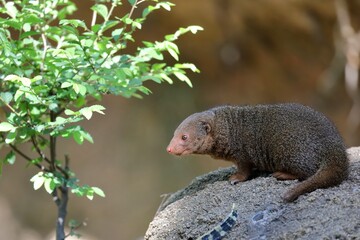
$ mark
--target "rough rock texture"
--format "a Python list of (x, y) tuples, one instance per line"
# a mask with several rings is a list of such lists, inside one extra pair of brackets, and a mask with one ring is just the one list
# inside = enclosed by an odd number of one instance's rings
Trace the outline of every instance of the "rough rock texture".
[(144, 239), (195, 239), (221, 222), (229, 213), (233, 203), (237, 203), (239, 216), (233, 229), (223, 239), (360, 239), (360, 147), (348, 149), (350, 161), (350, 177), (339, 186), (325, 189), (319, 189), (315, 191), (301, 196), (294, 203), (284, 203), (280, 197), (286, 190), (295, 185), (297, 181), (279, 181), (270, 176), (261, 176), (234, 186), (228, 183), (227, 178), (235, 171), (234, 167), (220, 169), (195, 179), (188, 187), (173, 194), (163, 203), (154, 219), (150, 224)]

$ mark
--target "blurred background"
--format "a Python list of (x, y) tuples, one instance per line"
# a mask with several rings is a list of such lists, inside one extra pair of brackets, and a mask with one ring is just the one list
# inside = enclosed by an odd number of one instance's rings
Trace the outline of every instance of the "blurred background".
[[(180, 26), (201, 25), (205, 30), (195, 35), (187, 34), (178, 41), (181, 62), (194, 62), (202, 73), (189, 75), (194, 87), (190, 88), (184, 83), (176, 82), (172, 85), (150, 83), (146, 84), (154, 93), (141, 100), (109, 96), (101, 103), (107, 108), (105, 116), (97, 115), (83, 125), (92, 135), (96, 144), (86, 143), (80, 146), (71, 140), (60, 143), (58, 156), (69, 154), (72, 169), (83, 183), (102, 188), (106, 194), (106, 198), (95, 197), (93, 201), (70, 195), (68, 218), (86, 222), (87, 226), (80, 229), (87, 236), (82, 239), (141, 239), (161, 202), (161, 195), (173, 192), (184, 187), (197, 176), (231, 164), (204, 156), (173, 157), (167, 154), (165, 149), (177, 125), (190, 114), (221, 104), (248, 104), (290, 102), (299, 102), (310, 106), (324, 113), (336, 123), (348, 146), (360, 145), (359, 122), (360, 100), (358, 79), (360, 42), (360, 0), (345, 1), (279, 0), (199, 0), (195, 1), (173, 0), (176, 5), (171, 12), (161, 10), (152, 14), (135, 37), (134, 49), (144, 40), (162, 40), (164, 35), (175, 32)], [(5, 239), (47, 239), (55, 223), (56, 207), (43, 188), (35, 193), (29, 180), (37, 171), (26, 167), (26, 162), (18, 157), (15, 166), (5, 166), (0, 182), (0, 235)], [(77, 0), (79, 10), (74, 17), (82, 17), (89, 23), (91, 16), (90, 6), (95, 2)], [(118, 12), (121, 17), (128, 9), (128, 1), (124, 1), (123, 12)]]

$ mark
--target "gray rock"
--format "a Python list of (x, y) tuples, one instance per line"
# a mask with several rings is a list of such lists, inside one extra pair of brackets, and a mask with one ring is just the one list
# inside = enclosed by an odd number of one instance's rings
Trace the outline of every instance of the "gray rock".
[(270, 176), (260, 176), (234, 186), (229, 184), (227, 179), (235, 171), (234, 167), (220, 169), (200, 177), (195, 178), (189, 186), (173, 194), (161, 205), (157, 214), (150, 224), (145, 236), (146, 240), (159, 239), (195, 239), (213, 228), (218, 224), (230, 213), (233, 202), (237, 204), (239, 217), (237, 223), (223, 239), (353, 239), (360, 239), (360, 147), (348, 149), (350, 161), (350, 177), (339, 186), (325, 189), (319, 189), (315, 191), (301, 196), (294, 203), (284, 203), (280, 197), (286, 190), (295, 185), (298, 181), (279, 181)]

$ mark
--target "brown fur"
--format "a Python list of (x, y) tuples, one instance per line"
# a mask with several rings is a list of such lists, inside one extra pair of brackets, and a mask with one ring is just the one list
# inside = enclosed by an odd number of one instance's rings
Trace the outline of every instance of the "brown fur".
[(273, 176), (280, 180), (293, 179), (304, 180), (284, 194), (284, 200), (293, 201), (302, 194), (313, 191), (318, 188), (324, 188), (340, 184), (348, 175), (348, 162), (345, 146), (341, 137), (334, 125), (322, 114), (308, 107), (298, 104), (277, 104), (275, 105), (237, 106), (222, 106), (191, 115), (182, 122), (175, 131), (174, 136), (167, 149), (169, 153), (177, 155), (196, 154), (207, 154), (217, 159), (222, 159), (234, 162), (238, 170), (229, 180), (233, 183), (247, 181), (254, 169), (273, 172)]

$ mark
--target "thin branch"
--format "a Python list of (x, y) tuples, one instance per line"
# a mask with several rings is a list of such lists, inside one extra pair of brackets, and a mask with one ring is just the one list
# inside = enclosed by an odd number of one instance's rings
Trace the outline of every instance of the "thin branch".
[(41, 70), (43, 73), (45, 66), (44, 68), (45, 64), (45, 60), (48, 47), (47, 45), (47, 41), (44, 31), (41, 35), (43, 42), (43, 51), (41, 65)]
[(62, 46), (63, 40), (64, 42), (65, 37), (62, 35), (58, 42), (57, 47), (56, 45), (56, 49), (60, 49)]
[[(56, 163), (55, 165), (56, 159), (56, 137), (54, 136), (50, 136), (50, 169), (53, 171), (55, 171), (56, 167)], [(53, 122), (55, 121), (56, 117), (56, 113), (54, 111), (50, 111), (50, 121)]]
[(66, 180), (70, 179), (69, 178), (69, 160), (67, 155), (65, 155), (65, 168), (61, 168), (60, 166), (56, 165), (56, 168), (62, 173)]
[(14, 110), (16, 109), (12, 108), (12, 106), (7, 103), (2, 97), (0, 97), (0, 101), (3, 102), (4, 105), (8, 108), (15, 114), (18, 116), (21, 116)]
[(43, 159), (41, 160), (45, 160), (48, 163), (50, 163), (50, 161), (46, 156), (41, 150), (39, 146), (35, 136), (33, 136), (32, 135), (31, 140), (37, 152), (40, 156)]
[[(51, 165), (52, 163), (41, 150), (39, 147), (38, 143), (35, 137), (33, 135), (31, 138), (33, 145), (40, 156), (41, 158)], [(68, 178), (69, 175), (67, 170), (60, 167), (61, 166), (55, 165), (56, 169), (60, 171), (65, 177), (66, 178)]]
[[(129, 14), (128, 18), (131, 18), (132, 14), (133, 14), (136, 7), (140, 4), (146, 0), (136, 0), (134, 4), (133, 4)], [(101, 66), (105, 63), (107, 59), (115, 53), (121, 49), (119, 48), (116, 49), (111, 51), (104, 59), (101, 63), (100, 66)], [(111, 16), (112, 12), (116, 5), (114, 4), (113, 3), (112, 7), (109, 12), (107, 19)], [(119, 38), (117, 41), (118, 41), (121, 39)]]
[(129, 14), (128, 18), (132, 18), (131, 17), (135, 9), (139, 3), (143, 2), (144, 1), (140, 1), (138, 4), (138, 0), (136, 0), (131, 9)]
[[(104, 27), (109, 20), (111, 16), (113, 11), (117, 5), (117, 1), (114, 1), (108, 13), (108, 14), (104, 20), (106, 20), (103, 23), (101, 28), (98, 33), (98, 39), (103, 33)], [(93, 17), (93, 21), (96, 21), (96, 14), (94, 14)]]
[(91, 26), (94, 26), (96, 23), (97, 16), (97, 12), (95, 11), (93, 11), (92, 21), (91, 22)]
[(49, 172), (49, 170), (47, 169), (42, 165), (38, 163), (34, 163), (31, 158), (18, 149), (17, 147), (11, 144), (8, 145), (11, 147), (12, 151), (13, 150), (29, 162), (37, 167), (41, 170), (47, 172)]

